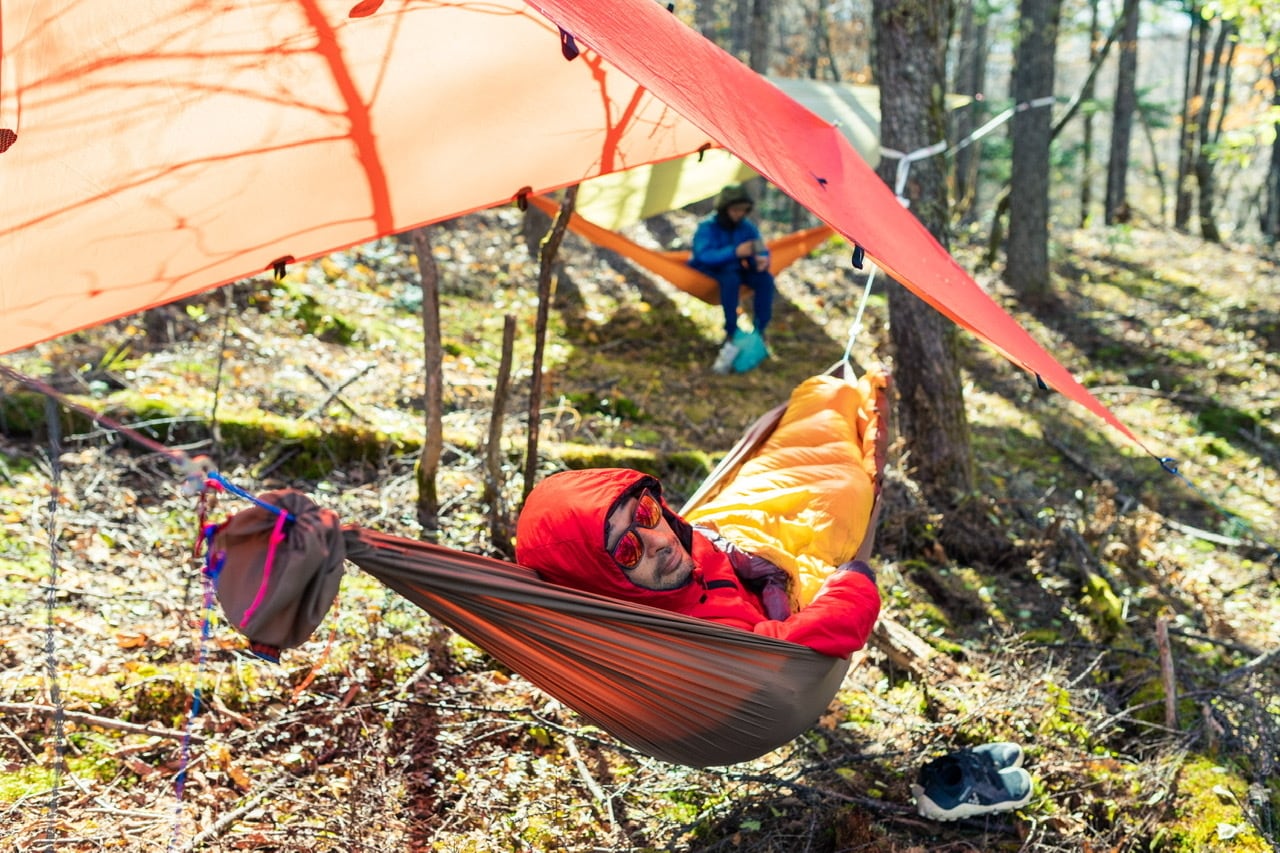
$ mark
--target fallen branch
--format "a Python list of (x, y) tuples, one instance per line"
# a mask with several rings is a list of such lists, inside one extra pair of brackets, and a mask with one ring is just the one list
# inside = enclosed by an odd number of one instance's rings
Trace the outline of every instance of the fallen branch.
[(303, 365), (305, 371), (324, 387), (328, 394), (321, 403), (313, 407), (302, 415), (300, 420), (310, 420), (324, 411), (331, 402), (336, 402), (344, 408), (352, 415), (361, 420), (367, 420), (353, 406), (340, 396), (345, 389), (376, 367), (376, 363), (369, 363), (356, 373), (344, 380), (337, 387), (330, 387), (325, 377), (308, 364)]
[(912, 631), (889, 617), (882, 615), (876, 624), (868, 643), (884, 654), (893, 665), (919, 676), (923, 676), (932, 673), (950, 677), (957, 675), (957, 669), (951, 659), (939, 652)]
[(101, 716), (32, 703), (14, 703), (0, 702), (0, 711), (6, 712), (35, 714), (45, 717), (55, 717), (60, 714), (66, 720), (83, 724), (135, 734), (179, 740), (189, 737), (192, 742), (204, 742), (204, 737), (198, 734), (150, 724), (138, 724)]
[(1267, 652), (1259, 655), (1252, 660), (1229, 672), (1221, 679), (1224, 685), (1258, 669), (1275, 664), (1280, 662), (1280, 647), (1276, 647)]
[(282, 783), (292, 778), (288, 772), (282, 772), (268, 782), (257, 792), (252, 795), (240, 806), (224, 815), (211, 826), (192, 838), (183, 849), (184, 853), (188, 853), (197, 849), (211, 839), (221, 836), (225, 831), (244, 816), (257, 807), (259, 803), (269, 795), (275, 793)]
[(1169, 618), (1165, 615), (1161, 615), (1156, 621), (1156, 643), (1159, 656), (1162, 681), (1165, 693), (1165, 726), (1172, 730), (1177, 730), (1178, 726), (1177, 717), (1177, 702), (1175, 672), (1171, 648), (1169, 640)]
[(1178, 522), (1172, 519), (1164, 518), (1163, 523), (1167, 526), (1179, 532), (1194, 538), (1233, 548), (1249, 545), (1248, 541), (1215, 533)]

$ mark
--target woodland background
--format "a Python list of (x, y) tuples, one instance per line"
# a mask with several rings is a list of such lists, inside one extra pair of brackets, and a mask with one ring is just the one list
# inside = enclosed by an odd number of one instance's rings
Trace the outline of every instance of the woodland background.
[[(900, 660), (875, 647), (860, 657), (831, 710), (803, 738), (754, 763), (704, 772), (659, 764), (621, 746), (355, 570), (314, 640), (273, 667), (248, 657), (238, 636), (204, 609), (193, 547), (198, 517), (167, 460), (9, 383), (0, 402), (0, 776), (1, 842), (16, 850), (1029, 850), (1260, 851), (1280, 848), (1277, 501), (1280, 299), (1276, 284), (1280, 159), (1276, 136), (1280, 22), (1274, 4), (794, 3), (677, 3), (674, 12), (761, 71), (882, 84), (885, 146), (908, 152), (946, 135), (953, 145), (1002, 109), (1052, 90), (1057, 101), (948, 156), (912, 167), (911, 207), (981, 282), (1167, 462), (1162, 462), (1055, 397), (881, 278), (851, 354), (892, 365), (900, 394), (877, 560), (887, 611), (927, 643), (919, 657)], [(771, 361), (750, 375), (711, 375), (719, 313), (553, 226), (544, 216), (511, 208), (465, 217), (345, 252), (21, 352), (5, 362), (169, 447), (215, 456), (224, 475), (248, 491), (297, 485), (352, 522), (499, 557), (528, 477), (579, 465), (631, 464), (662, 474), (677, 496), (688, 492), (751, 420), (843, 354), (865, 278), (839, 240), (782, 274)], [(942, 826), (916, 817), (907, 788), (921, 762), (954, 746), (1000, 738), (1024, 742), (1038, 788), (1018, 814)], [(629, 237), (673, 249), (686, 242), (705, 203), (635, 225)], [(764, 187), (758, 213), (767, 234), (803, 224), (804, 212)], [(538, 394), (530, 393), (539, 305), (551, 307)], [(941, 91), (982, 96), (948, 114), (937, 106)], [(539, 422), (537, 458), (527, 460), (529, 411)], [(923, 353), (898, 335), (923, 329)]]

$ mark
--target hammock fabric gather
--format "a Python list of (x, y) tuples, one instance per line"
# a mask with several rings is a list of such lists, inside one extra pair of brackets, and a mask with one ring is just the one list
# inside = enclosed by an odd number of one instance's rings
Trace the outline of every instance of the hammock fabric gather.
[[(217, 559), (216, 593), (228, 618), (259, 649), (282, 649), (302, 645), (319, 625), (338, 591), (345, 561), (352, 562), (617, 739), (650, 756), (678, 764), (701, 767), (736, 763), (760, 756), (799, 735), (825, 711), (846, 673), (849, 660), (826, 656), (808, 648), (688, 616), (553, 585), (517, 564), (345, 524), (298, 491), (266, 493), (261, 500), (288, 513), (291, 522), (282, 525), (278, 514), (258, 505), (237, 513), (217, 528), (209, 547)], [(815, 493), (805, 523), (829, 527), (839, 541), (832, 565), (851, 558), (866, 531), (866, 519), (875, 496), (885, 440), (884, 397), (887, 377), (877, 372), (856, 380), (827, 375), (801, 384), (789, 403), (764, 414), (747, 432), (683, 509), (714, 514), (717, 494), (734, 494), (732, 484), (742, 471), (776, 463), (795, 451), (770, 438), (790, 433), (822, 454), (839, 445), (845, 455), (843, 478), (823, 474), (814, 484), (843, 480), (842, 500), (857, 500), (867, 506), (835, 504)], [(799, 481), (827, 466), (796, 466), (778, 473), (791, 481), (782, 494), (805, 488)], [(794, 500), (775, 504), (771, 523), (781, 530), (794, 522)], [(814, 424), (812, 402), (818, 398), (837, 408)]]

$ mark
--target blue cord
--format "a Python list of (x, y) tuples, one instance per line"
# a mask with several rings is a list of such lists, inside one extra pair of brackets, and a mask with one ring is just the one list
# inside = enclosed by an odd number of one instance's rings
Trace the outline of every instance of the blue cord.
[(1171, 457), (1157, 457), (1159, 463), (1164, 470), (1180, 480), (1203, 500), (1229, 520), (1230, 528), (1233, 532), (1242, 532), (1247, 534), (1255, 541), (1270, 551), (1272, 555), (1280, 562), (1280, 549), (1259, 534), (1255, 528), (1242, 517), (1220, 505), (1215, 499), (1180, 472), (1175, 459)]
[(217, 472), (211, 472), (206, 475), (208, 479), (216, 482), (227, 491), (275, 514), (283, 514), (289, 523), (295, 522), (295, 517), (282, 508), (266, 502), (228, 481)]
[(205, 567), (202, 571), (203, 599), (203, 614), (192, 701), (184, 726), (180, 754), (179, 769), (175, 779), (175, 805), (174, 828), (169, 850), (177, 849), (182, 829), (182, 808), (191, 754), (191, 736), (194, 722), (202, 710), (202, 685), (212, 631), (212, 624), (215, 605), (214, 589), (219, 575), (225, 563), (226, 554), (222, 552), (215, 555), (212, 551), (213, 538), (217, 530), (216, 525), (210, 525), (202, 532), (206, 543)]

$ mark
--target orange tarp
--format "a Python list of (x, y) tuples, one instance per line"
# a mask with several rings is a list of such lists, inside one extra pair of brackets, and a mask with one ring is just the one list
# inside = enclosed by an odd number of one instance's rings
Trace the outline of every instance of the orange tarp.
[[(520, 1), (360, 3), (350, 0), (175, 0), (154, 5), (113, 0), (4, 0), (0, 10), (0, 353), (268, 270), (281, 257), (301, 259), (511, 200), (523, 189), (542, 192), (609, 172), (688, 154), (715, 142), (590, 50), (571, 63), (563, 57), (558, 29)], [(351, 18), (354, 6), (373, 14)]]
[[(687, 293), (711, 305), (720, 305), (718, 284), (714, 279), (688, 266), (689, 251), (658, 251), (640, 245), (618, 233), (594, 224), (574, 212), (569, 218), (568, 228), (599, 246), (614, 251), (647, 270), (665, 279)], [(770, 269), (775, 275), (797, 260), (807, 255), (834, 235), (834, 230), (825, 225), (799, 231), (766, 241), (770, 252)], [(531, 197), (527, 201), (550, 215), (555, 216), (559, 208), (557, 203), (545, 197)]]
[[(350, 1), (346, 0), (182, 0), (141, 6), (110, 0), (5, 0), (0, 13), (0, 353), (255, 274), (289, 258), (305, 258), (610, 172), (695, 152), (704, 145), (723, 146), (875, 258), (886, 271), (936, 309), (1137, 441), (1130, 431), (972, 280), (872, 171), (840, 131), (681, 22), (660, 3), (623, 0)], [(569, 62), (561, 54), (571, 43), (582, 52)]]

